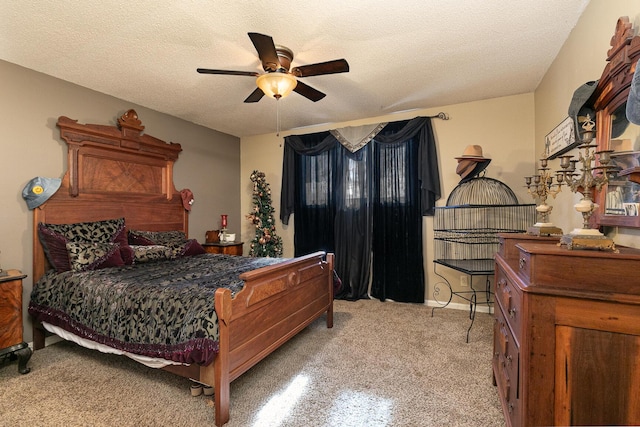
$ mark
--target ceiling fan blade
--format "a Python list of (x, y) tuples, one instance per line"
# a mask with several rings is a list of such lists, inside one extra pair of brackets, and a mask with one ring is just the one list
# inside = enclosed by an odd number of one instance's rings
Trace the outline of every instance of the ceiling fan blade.
[(300, 81), (298, 81), (294, 91), (303, 96), (309, 99), (314, 102), (316, 102), (320, 100), (327, 95), (305, 84)]
[(264, 92), (259, 88), (257, 88), (243, 101), (246, 103), (254, 103), (260, 101), (263, 96), (264, 96)]
[(347, 72), (349, 71), (349, 66), (345, 58), (336, 60), (313, 64), (294, 67), (291, 72), (295, 77), (305, 77), (319, 75), (331, 74)]
[(281, 66), (272, 37), (257, 33), (250, 32), (248, 34), (258, 53), (264, 70), (267, 71), (275, 71), (282, 67)]
[(228, 70), (208, 69), (202, 68), (197, 68), (197, 72), (203, 74), (210, 74), (227, 75), (250, 76), (256, 77), (260, 74), (256, 72), (238, 71)]

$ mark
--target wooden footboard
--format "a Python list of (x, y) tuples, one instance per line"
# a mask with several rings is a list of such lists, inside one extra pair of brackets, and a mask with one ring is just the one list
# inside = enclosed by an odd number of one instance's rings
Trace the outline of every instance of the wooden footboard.
[(208, 384), (215, 384), (215, 422), (218, 427), (229, 421), (229, 395), (230, 383), (298, 333), (313, 321), (326, 313), (327, 328), (333, 327), (333, 278), (334, 258), (333, 254), (326, 254), (319, 252), (281, 263), (245, 273), (240, 276), (245, 282), (245, 287), (232, 299), (229, 289), (217, 289), (215, 300), (215, 306), (219, 321), (220, 341), (220, 351), (214, 361), (213, 366), (201, 367), (199, 381)]
[(228, 422), (230, 415), (230, 383), (259, 362), (315, 320), (326, 313), (327, 328), (333, 327), (333, 283), (334, 253), (317, 252), (308, 255), (241, 274), (240, 278), (246, 281), (243, 289), (232, 299), (230, 289), (220, 288), (215, 293), (215, 308), (219, 324), (219, 352), (211, 365), (199, 367), (195, 365), (186, 366), (170, 365), (163, 369), (208, 385), (213, 385), (215, 390), (215, 425), (221, 426)]

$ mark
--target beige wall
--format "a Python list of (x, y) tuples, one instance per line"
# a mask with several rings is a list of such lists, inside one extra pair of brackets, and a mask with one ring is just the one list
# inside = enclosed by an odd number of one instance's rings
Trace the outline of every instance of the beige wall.
[[(246, 137), (241, 139), (241, 204), (243, 213), (252, 209), (250, 173), (255, 169), (264, 171), (272, 190), (273, 204), (279, 217), (283, 149), (282, 145), (283, 137), (292, 134), (302, 134), (349, 126), (409, 119), (417, 116), (434, 115), (442, 111), (449, 115), (450, 120), (433, 119), (441, 175), (442, 197), (437, 205), (445, 206), (447, 197), (458, 184), (460, 179), (455, 172), (457, 162), (454, 158), (461, 155), (466, 145), (477, 144), (482, 146), (484, 155), (492, 159), (486, 176), (500, 180), (510, 186), (522, 203), (533, 203), (532, 198), (524, 191), (523, 170), (534, 171), (534, 102), (533, 93), (514, 96), (447, 106), (441, 108), (415, 111), (356, 121), (339, 123), (283, 132), (280, 138), (273, 134)], [(425, 255), (424, 263), (427, 276), (427, 299), (431, 299), (432, 284), (439, 280), (433, 271), (433, 225), (431, 217), (425, 217), (423, 230)], [(284, 256), (293, 256), (293, 224), (295, 220), (295, 214), (286, 228), (278, 219), (275, 230), (284, 240)], [(242, 231), (245, 242), (245, 253), (254, 234), (250, 224), (246, 220)], [(458, 275), (452, 271), (438, 269), (457, 289)]]
[[(545, 136), (569, 114), (567, 112), (574, 90), (586, 82), (599, 79), (606, 64), (607, 52), (619, 17), (628, 16), (637, 33), (640, 26), (640, 3), (636, 0), (592, 0), (581, 17), (571, 34), (539, 86), (535, 93), (535, 142), (537, 155), (543, 152)], [(552, 203), (553, 209), (551, 220), (566, 232), (581, 226), (581, 218), (572, 206), (581, 198), (565, 188)], [(639, 232), (635, 230), (620, 228), (611, 231), (610, 235), (617, 244), (636, 247), (640, 247)], [(560, 169), (556, 159), (552, 164), (552, 168)], [(577, 155), (577, 149), (567, 154)]]
[(190, 188), (194, 193), (195, 202), (190, 217), (190, 236), (202, 240), (207, 229), (218, 228), (219, 214), (229, 214), (230, 229), (234, 230), (240, 223), (240, 154), (239, 139), (145, 108), (5, 62), (0, 61), (0, 117), (2, 165), (0, 169), (0, 198), (2, 202), (0, 209), (0, 266), (5, 269), (18, 269), (29, 275), (23, 282), (23, 300), (25, 324), (25, 340), (31, 340), (31, 328), (26, 309), (32, 287), (31, 277), (32, 263), (32, 216), (21, 196), (22, 188), (34, 176), (62, 177), (66, 169), (66, 144), (59, 137), (56, 121), (62, 115), (87, 123), (114, 125), (117, 118), (130, 108), (134, 108), (148, 133), (163, 140), (180, 143), (183, 151), (175, 165), (175, 185), (177, 189)]
[[(275, 209), (279, 211), (280, 186), (282, 161), (282, 137), (291, 134), (302, 134), (355, 125), (406, 119), (421, 115), (433, 115), (442, 110), (450, 115), (450, 121), (434, 120), (441, 174), (443, 196), (438, 205), (444, 205), (447, 196), (458, 183), (454, 157), (461, 154), (467, 144), (482, 144), (485, 155), (493, 159), (487, 170), (487, 176), (501, 180), (512, 188), (522, 203), (532, 203), (533, 199), (525, 192), (523, 177), (532, 174), (543, 151), (545, 136), (568, 115), (567, 111), (574, 90), (586, 81), (599, 79), (606, 62), (606, 56), (618, 17), (628, 15), (635, 28), (640, 27), (640, 3), (636, 0), (592, 0), (539, 86), (534, 93), (372, 118), (351, 122), (337, 123), (283, 132), (279, 138), (272, 134), (241, 138), (241, 187), (243, 191), (241, 198), (242, 212), (251, 210), (250, 172), (255, 168), (264, 171), (271, 186)], [(550, 220), (567, 232), (582, 225), (582, 219), (572, 206), (581, 198), (566, 188), (554, 200), (550, 200), (553, 210)], [(432, 265), (433, 227), (431, 218), (427, 217), (424, 222), (425, 271), (427, 275), (427, 300), (432, 299), (433, 284), (441, 280), (434, 274)], [(610, 231), (617, 244), (640, 247), (639, 231), (621, 228)], [(285, 256), (293, 256), (293, 225), (295, 215), (286, 228), (278, 220), (277, 231), (283, 238)], [(439, 269), (456, 289), (459, 283), (458, 274)], [(242, 231), (244, 240), (249, 242), (254, 234), (249, 224), (245, 223)], [(552, 168), (560, 168), (553, 161)], [(536, 46), (522, 46), (531, 49)]]

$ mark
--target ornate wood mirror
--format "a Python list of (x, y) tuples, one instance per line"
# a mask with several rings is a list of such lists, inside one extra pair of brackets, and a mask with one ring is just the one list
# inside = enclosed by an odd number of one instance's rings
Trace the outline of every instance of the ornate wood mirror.
[(639, 209), (640, 205), (640, 170), (638, 162), (640, 158), (640, 126), (629, 123), (626, 117), (626, 104), (633, 75), (640, 56), (640, 36), (636, 36), (628, 17), (621, 17), (617, 23), (614, 35), (611, 40), (611, 48), (607, 53), (607, 63), (594, 93), (595, 100), (597, 139), (598, 150), (614, 150), (611, 154), (612, 163), (620, 168), (609, 177), (608, 183), (596, 194), (595, 202), (600, 206), (591, 218), (597, 226), (607, 226), (640, 227)]

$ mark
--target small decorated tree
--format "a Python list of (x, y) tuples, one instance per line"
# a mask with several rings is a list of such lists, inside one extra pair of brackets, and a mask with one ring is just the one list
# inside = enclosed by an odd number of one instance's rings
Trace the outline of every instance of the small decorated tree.
[(251, 173), (250, 179), (253, 183), (253, 211), (247, 215), (247, 219), (255, 226), (255, 236), (251, 243), (249, 255), (253, 257), (282, 257), (282, 239), (276, 235), (275, 228), (275, 219), (273, 214), (276, 210), (272, 207), (271, 192), (264, 173), (256, 170)]

